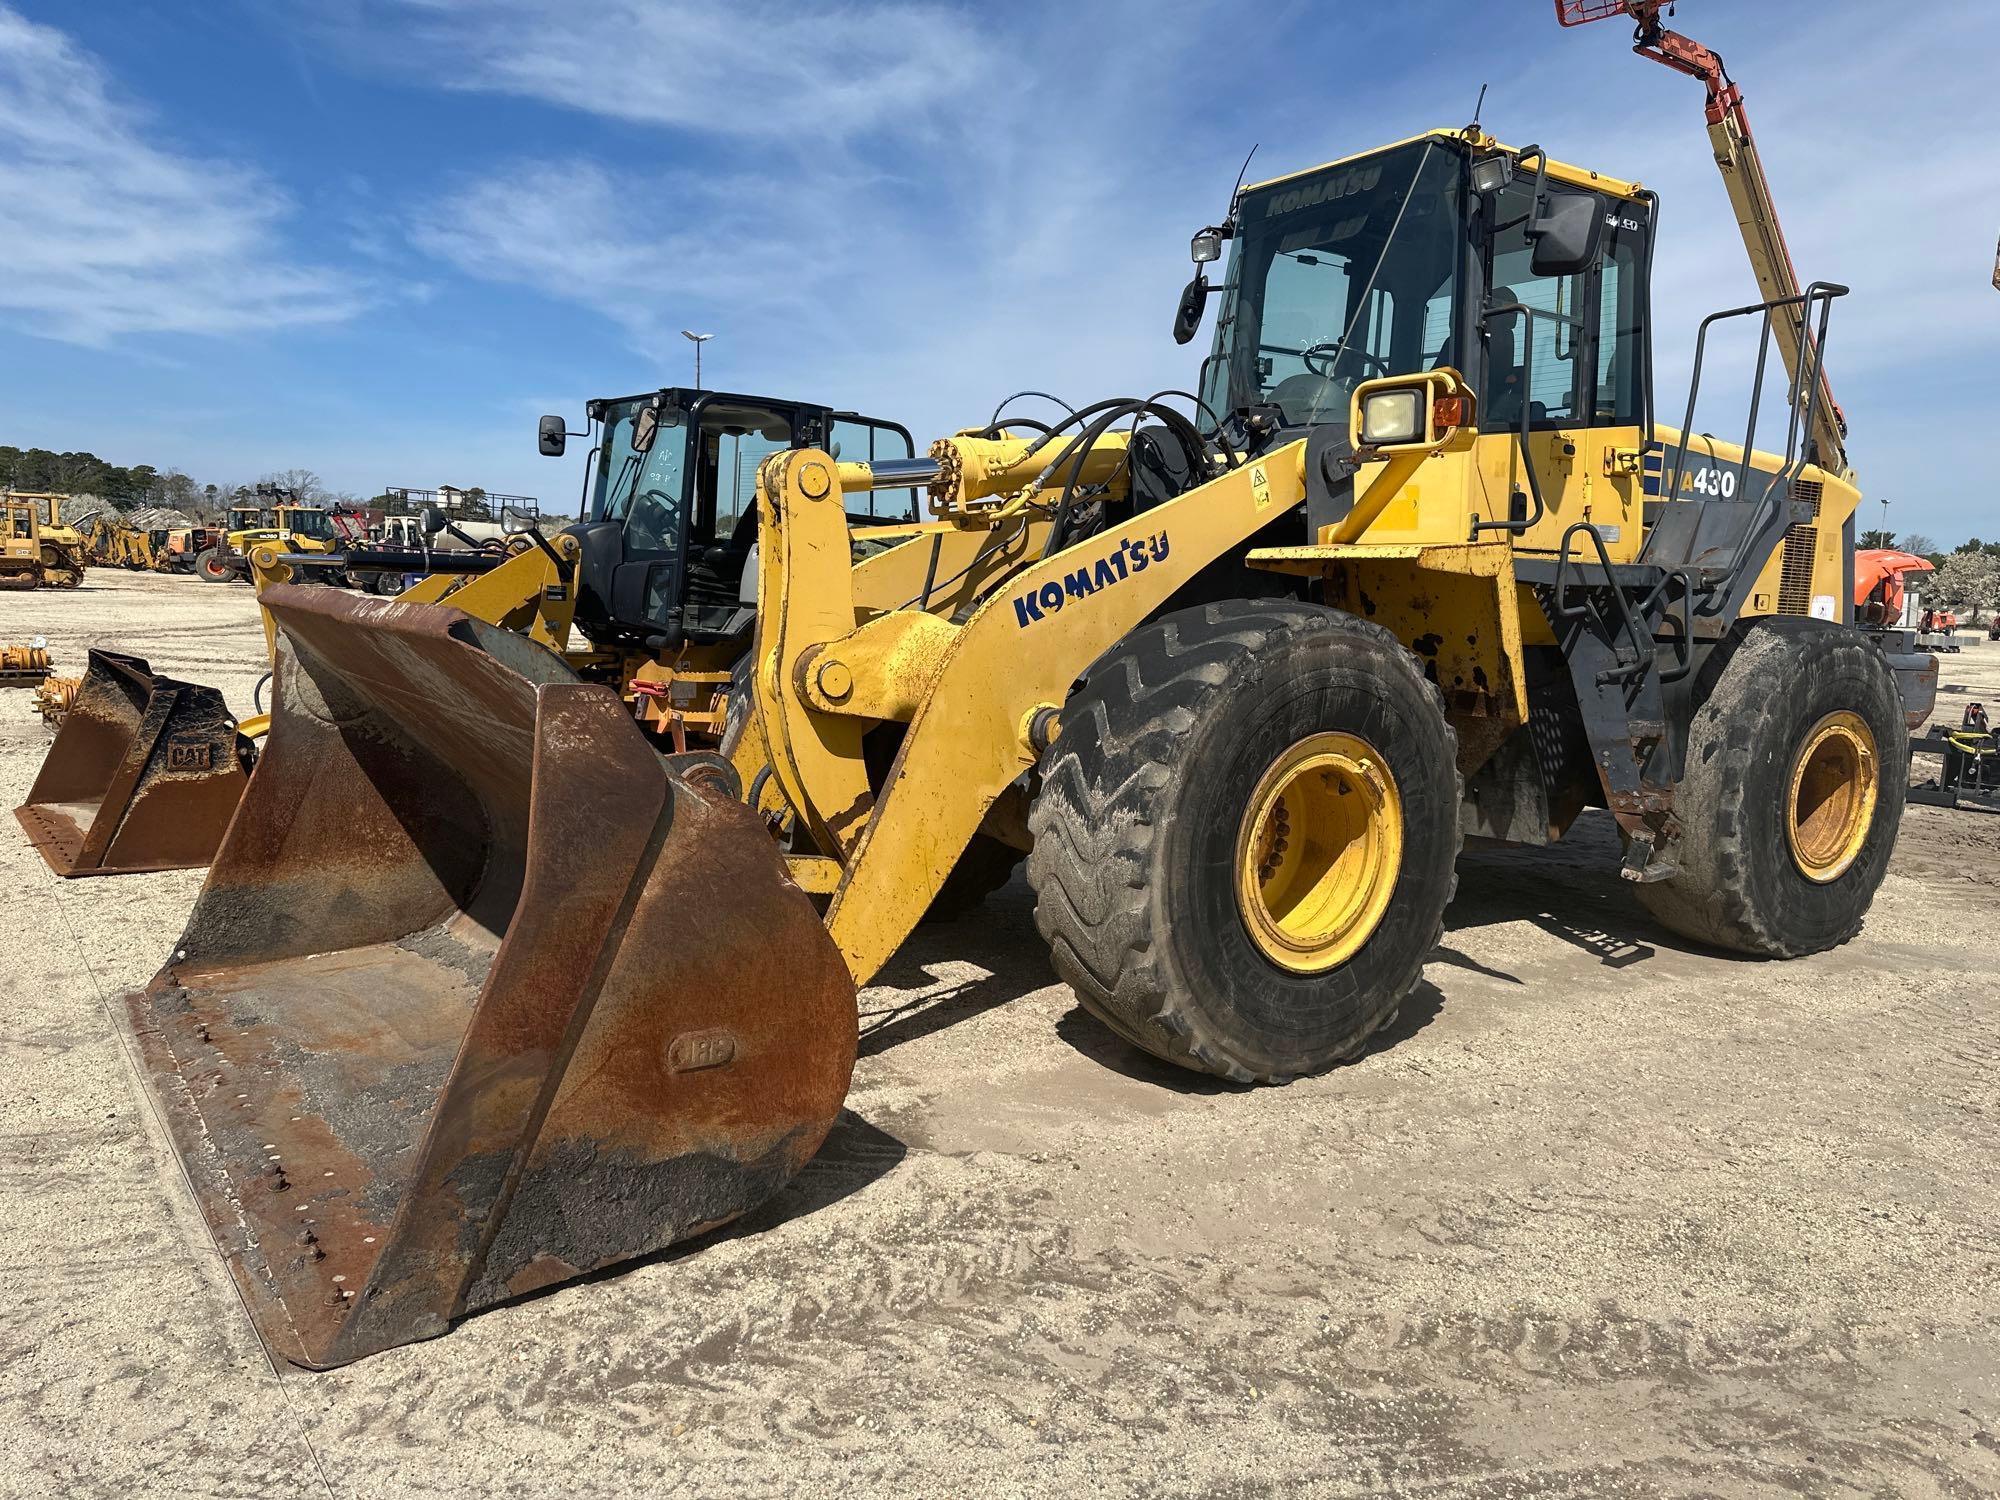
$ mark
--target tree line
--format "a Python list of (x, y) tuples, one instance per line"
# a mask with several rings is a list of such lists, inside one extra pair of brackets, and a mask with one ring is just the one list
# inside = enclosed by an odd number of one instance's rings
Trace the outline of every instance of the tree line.
[[(258, 483), (284, 488), (304, 504), (364, 506), (390, 514), (411, 512), (415, 507), (403, 497), (384, 492), (365, 498), (331, 489), (310, 469), (296, 468), (266, 473), (251, 483), (201, 483), (177, 468), (159, 469), (148, 464), (120, 467), (89, 452), (57, 452), (43, 448), (0, 445), (0, 490), (58, 493), (106, 503), (122, 512), (151, 507), (179, 510), (201, 523), (219, 522), (230, 505), (259, 505)], [(473, 486), (463, 492), (468, 499), (462, 515), (486, 519), (485, 490)]]

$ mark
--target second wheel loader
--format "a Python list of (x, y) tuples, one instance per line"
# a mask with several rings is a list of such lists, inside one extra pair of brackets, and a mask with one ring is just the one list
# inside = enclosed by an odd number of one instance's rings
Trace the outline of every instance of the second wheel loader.
[[(772, 452), (757, 468), (756, 620), (728, 764), (655, 753), (611, 686), (588, 683), (554, 654), (448, 607), (272, 587), (277, 700), (267, 749), (171, 961), (128, 1006), (174, 1137), (260, 1330), (278, 1354), (317, 1367), (439, 1332), (461, 1313), (701, 1234), (775, 1192), (831, 1127), (855, 1054), (855, 997), (982, 840), (1023, 851), (1055, 969), (1118, 1035), (1179, 1065), (1236, 1080), (1283, 1081), (1354, 1055), (1403, 1002), (1435, 943), (1464, 835), (1544, 845), (1597, 803), (1624, 836), (1623, 875), (1665, 924), (1702, 943), (1775, 958), (1817, 952), (1855, 934), (1890, 858), (1907, 775), (1906, 722), (1927, 688), (1851, 625), (1850, 526), (1859, 498), (1824, 405), (1820, 363), (1837, 286), (1817, 285), (1710, 319), (1780, 346), (1791, 405), (1780, 446), (1712, 441), (1654, 419), (1649, 290), (1656, 202), (1641, 186), (1449, 129), (1242, 189), (1225, 224), (1194, 237), (1203, 268), (1234, 245), (1194, 422), (1165, 398), (1097, 402), (1043, 431), (968, 430), (931, 445), (925, 482), (934, 521), (901, 545), (856, 561), (851, 510), (909, 476), (806, 446)], [(1209, 295), (1204, 269), (1183, 299), (1176, 332), (1191, 338)]]

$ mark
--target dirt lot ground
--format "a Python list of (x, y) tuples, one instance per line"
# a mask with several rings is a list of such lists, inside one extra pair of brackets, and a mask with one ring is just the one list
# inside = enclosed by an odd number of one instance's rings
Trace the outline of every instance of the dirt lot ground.
[[(863, 1001), (865, 1043), (847, 1115), (805, 1176), (747, 1223), (701, 1246), (468, 1319), (446, 1337), (321, 1376), (266, 1364), (164, 1147), (106, 1006), (160, 965), (200, 884), (199, 872), (55, 883), (19, 837), (0, 836), (6, 1087), (0, 1090), (0, 1493), (46, 1495), (1014, 1494), (1559, 1496), (1757, 1494), (1978, 1495), (2000, 1491), (2000, 1182), (2000, 819), (1915, 809), (1865, 935), (1841, 951), (1782, 967), (1696, 953), (1649, 923), (1614, 873), (1601, 821), (1546, 854), (1470, 854), (1429, 979), (1364, 1060), (1283, 1089), (1235, 1090), (1161, 1067), (1116, 1042), (1053, 983), (1018, 880), (974, 920), (924, 931)], [(0, 595), (0, 642), (43, 631), (67, 667), (93, 642), (141, 651), (160, 669), (220, 685), (246, 713), (261, 646), (247, 589), (101, 571), (77, 594)], [(0, 794), (18, 804), (49, 742), (24, 692), (0, 696)], [(2000, 648), (1978, 641), (1945, 662), (1941, 710), (1956, 718), (1964, 689), (2000, 702)]]

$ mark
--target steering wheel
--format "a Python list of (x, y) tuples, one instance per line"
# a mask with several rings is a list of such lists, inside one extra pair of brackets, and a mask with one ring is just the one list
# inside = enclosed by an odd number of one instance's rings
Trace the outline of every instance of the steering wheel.
[[(657, 488), (647, 488), (635, 494), (626, 525), (628, 547), (635, 544), (643, 551), (672, 551), (677, 543), (673, 520), (676, 498)], [(655, 516), (659, 519), (657, 525), (647, 525)]]
[(1332, 380), (1337, 378), (1331, 368), (1331, 362), (1336, 356), (1347, 354), (1372, 364), (1379, 375), (1387, 376), (1393, 373), (1383, 358), (1361, 348), (1343, 349), (1339, 342), (1320, 342), (1312, 345), (1301, 352), (1299, 357), (1306, 370), (1322, 379)]

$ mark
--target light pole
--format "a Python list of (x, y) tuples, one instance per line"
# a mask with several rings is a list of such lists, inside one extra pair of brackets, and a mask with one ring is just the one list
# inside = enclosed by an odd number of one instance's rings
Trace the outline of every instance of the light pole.
[(694, 386), (698, 391), (702, 388), (701, 365), (703, 344), (714, 337), (714, 333), (698, 333), (682, 329), (682, 335), (695, 345), (695, 367)]
[(1882, 509), (1882, 529), (1885, 539), (1885, 546), (1893, 544), (1893, 535), (1888, 528), (1888, 513), (1889, 501), (1885, 496), (1880, 502)]

